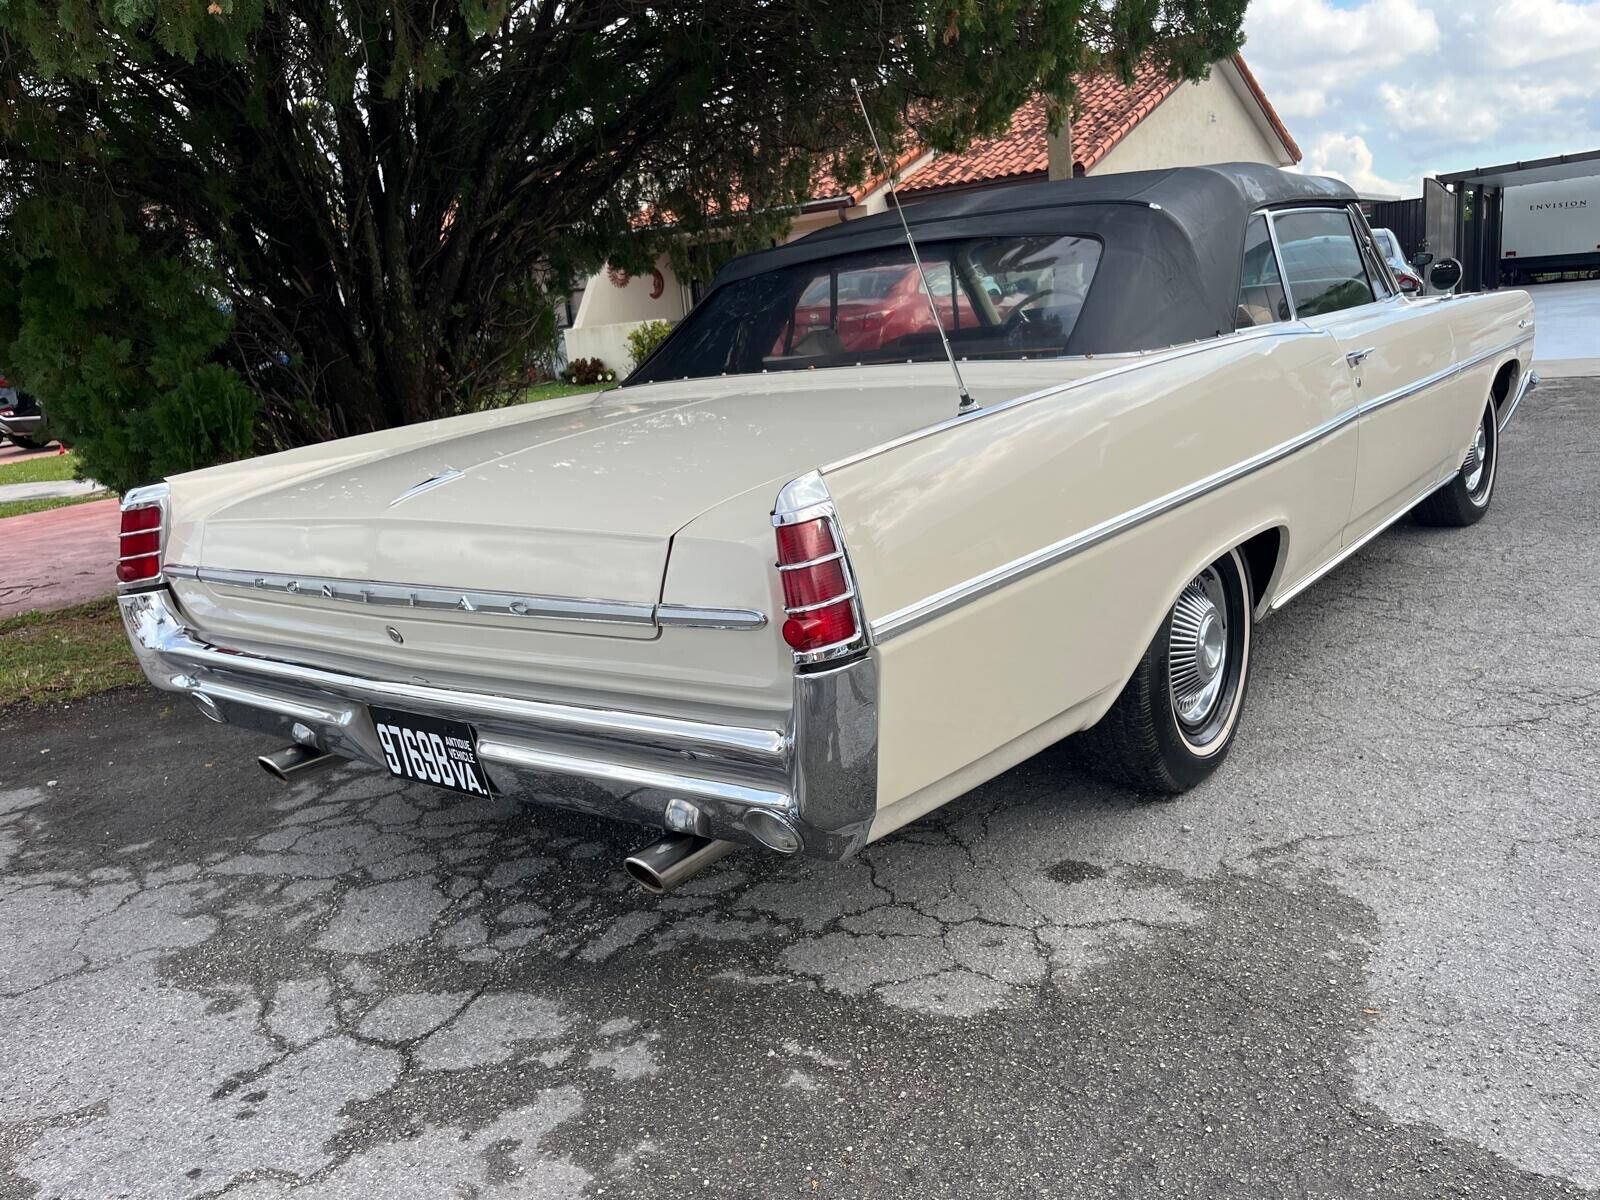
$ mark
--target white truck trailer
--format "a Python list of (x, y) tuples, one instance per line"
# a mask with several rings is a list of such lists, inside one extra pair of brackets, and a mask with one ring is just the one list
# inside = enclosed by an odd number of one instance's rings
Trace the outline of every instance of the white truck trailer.
[(1509, 187), (1504, 190), (1501, 247), (1501, 278), (1512, 284), (1526, 283), (1537, 274), (1600, 269), (1600, 174), (1572, 180)]

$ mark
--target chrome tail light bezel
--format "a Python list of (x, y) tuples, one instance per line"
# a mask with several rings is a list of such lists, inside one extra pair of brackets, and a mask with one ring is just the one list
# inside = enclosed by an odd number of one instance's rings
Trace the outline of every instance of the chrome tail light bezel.
[[(117, 589), (120, 594), (141, 591), (165, 584), (164, 560), (167, 547), (170, 522), (170, 488), (166, 482), (133, 488), (123, 496), (120, 505), (120, 513), (154, 508), (159, 511), (159, 520), (155, 528), (157, 535), (157, 571), (152, 575), (125, 581), (118, 578)], [(125, 532), (121, 530), (121, 519), (119, 514), (118, 566), (127, 561), (150, 556), (148, 552), (137, 554), (125, 554), (123, 550), (125, 538), (148, 530)]]
[[(819, 520), (824, 521), (832, 541), (846, 589), (842, 595), (825, 603), (829, 605), (849, 601), (856, 631), (850, 638), (807, 650), (790, 649), (794, 663), (801, 667), (835, 663), (864, 654), (871, 646), (869, 630), (862, 606), (860, 588), (853, 569), (848, 549), (832, 498), (820, 473), (813, 471), (790, 482), (780, 490), (771, 518), (774, 529)], [(787, 618), (821, 606), (807, 605), (792, 610), (787, 604), (780, 581), (779, 601)], [(781, 574), (785, 568), (806, 565), (775, 562), (773, 567)]]

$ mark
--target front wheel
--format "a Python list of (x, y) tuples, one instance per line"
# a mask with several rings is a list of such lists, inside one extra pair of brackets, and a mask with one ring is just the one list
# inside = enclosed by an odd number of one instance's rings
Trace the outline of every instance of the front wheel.
[(1093, 768), (1114, 781), (1144, 792), (1178, 794), (1196, 785), (1220, 765), (1231, 747), (1244, 701), (1249, 671), (1253, 612), (1248, 567), (1236, 549), (1209, 565), (1185, 586), (1110, 712), (1082, 737)]
[(1414, 508), (1413, 514), (1419, 523), (1430, 526), (1461, 527), (1476, 523), (1488, 510), (1497, 473), (1498, 451), (1498, 426), (1495, 406), (1492, 399), (1486, 407), (1460, 470), (1448, 483), (1427, 497)]

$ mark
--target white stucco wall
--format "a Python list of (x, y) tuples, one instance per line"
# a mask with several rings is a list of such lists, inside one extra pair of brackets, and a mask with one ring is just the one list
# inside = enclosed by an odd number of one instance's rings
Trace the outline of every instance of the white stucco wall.
[(1253, 98), (1247, 94), (1230, 64), (1218, 64), (1206, 80), (1181, 85), (1090, 171), (1089, 175), (1233, 161), (1288, 165), (1291, 160)]
[(653, 319), (676, 320), (687, 310), (687, 290), (679, 284), (667, 257), (662, 256), (655, 267), (661, 272), (664, 285), (660, 297), (652, 298), (653, 279), (649, 272), (631, 277), (622, 288), (616, 286), (604, 270), (591, 278), (574, 319), (574, 327), (589, 327), (619, 323), (633, 323)]
[(598, 358), (621, 377), (626, 375), (633, 367), (626, 336), (644, 322), (621, 322), (593, 326), (569, 328), (563, 331), (564, 362), (569, 363), (578, 358)]

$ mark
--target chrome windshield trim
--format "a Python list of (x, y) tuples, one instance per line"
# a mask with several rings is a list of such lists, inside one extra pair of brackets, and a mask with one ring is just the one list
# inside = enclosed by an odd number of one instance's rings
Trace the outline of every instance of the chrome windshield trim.
[(208, 584), (269, 593), (275, 596), (305, 597), (379, 607), (445, 611), (546, 620), (641, 626), (697, 627), (740, 630), (759, 629), (767, 623), (767, 616), (759, 610), (634, 602), (442, 588), (436, 586), (296, 575), (172, 564), (163, 568), (168, 578), (191, 579)]
[(1452, 367), (1358, 407), (1351, 408), (1296, 437), (1272, 447), (1234, 465), (1068, 537), (993, 568), (893, 612), (872, 623), (873, 641), (882, 644), (1020, 579), (1053, 566), (1084, 551), (1269, 466), (1320, 441), (1377, 409), (1451, 379), (1532, 339), (1525, 334), (1505, 344), (1480, 353)]

